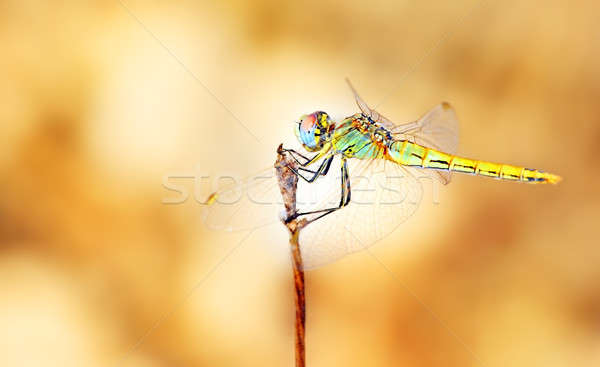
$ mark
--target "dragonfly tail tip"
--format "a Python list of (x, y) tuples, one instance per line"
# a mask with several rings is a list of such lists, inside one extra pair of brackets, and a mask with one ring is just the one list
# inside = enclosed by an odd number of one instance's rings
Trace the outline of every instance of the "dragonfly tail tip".
[(546, 178), (546, 182), (553, 184), (558, 184), (561, 180), (562, 182), (562, 177), (557, 175), (551, 174), (547, 174)]

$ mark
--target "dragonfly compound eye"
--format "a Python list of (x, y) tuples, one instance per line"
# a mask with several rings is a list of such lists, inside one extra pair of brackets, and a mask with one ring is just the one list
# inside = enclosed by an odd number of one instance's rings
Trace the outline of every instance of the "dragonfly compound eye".
[(319, 138), (321, 134), (320, 127), (318, 126), (317, 113), (302, 116), (301, 120), (298, 126), (298, 137), (300, 141), (305, 148), (310, 151), (316, 150), (318, 148)]

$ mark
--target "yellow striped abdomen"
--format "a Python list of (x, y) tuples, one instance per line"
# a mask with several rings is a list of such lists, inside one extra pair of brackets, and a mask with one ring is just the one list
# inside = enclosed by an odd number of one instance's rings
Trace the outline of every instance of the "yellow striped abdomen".
[(413, 143), (406, 141), (400, 140), (392, 143), (388, 152), (388, 159), (398, 164), (426, 168), (473, 174), (507, 180), (534, 183), (557, 183), (561, 179), (559, 176), (544, 172), (534, 169), (471, 159), (456, 156), (442, 152)]

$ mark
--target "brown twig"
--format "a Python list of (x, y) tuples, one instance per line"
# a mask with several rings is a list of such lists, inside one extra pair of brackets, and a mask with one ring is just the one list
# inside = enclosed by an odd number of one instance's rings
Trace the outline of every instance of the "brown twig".
[(295, 337), (295, 353), (296, 367), (305, 367), (305, 293), (303, 263), (299, 246), (299, 236), (301, 229), (309, 223), (304, 219), (299, 220), (296, 216), (296, 196), (298, 177), (291, 168), (297, 171), (298, 166), (295, 160), (282, 150), (282, 145), (280, 145), (277, 151), (278, 155), (275, 164), (276, 173), (285, 208), (285, 216), (283, 221), (289, 231), (295, 290), (296, 319), (295, 328), (296, 332)]

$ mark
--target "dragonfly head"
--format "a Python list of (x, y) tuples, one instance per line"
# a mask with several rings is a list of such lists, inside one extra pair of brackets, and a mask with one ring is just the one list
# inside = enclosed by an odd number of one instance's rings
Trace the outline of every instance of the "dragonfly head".
[(328, 113), (318, 111), (311, 114), (303, 115), (300, 120), (296, 134), (299, 140), (305, 149), (309, 151), (319, 151), (331, 137), (331, 133), (336, 125), (330, 120)]

